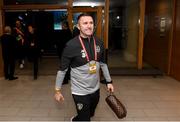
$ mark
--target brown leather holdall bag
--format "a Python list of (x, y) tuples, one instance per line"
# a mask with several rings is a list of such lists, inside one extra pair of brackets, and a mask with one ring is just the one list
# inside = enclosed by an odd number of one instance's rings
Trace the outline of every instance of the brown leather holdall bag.
[(110, 107), (117, 116), (120, 120), (121, 119), (125, 117), (126, 117), (127, 113), (127, 111), (125, 107), (120, 101), (121, 100), (117, 99), (117, 97), (113, 94), (108, 95), (105, 99), (105, 100)]

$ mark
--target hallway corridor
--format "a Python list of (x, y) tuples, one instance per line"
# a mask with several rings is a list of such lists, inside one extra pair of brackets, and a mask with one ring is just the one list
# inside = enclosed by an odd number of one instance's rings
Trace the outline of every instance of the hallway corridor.
[[(120, 99), (127, 109), (127, 117), (123, 119), (119, 120), (106, 103), (104, 98), (108, 95), (105, 84), (101, 84), (100, 97), (100, 101), (98, 105), (92, 121), (101, 122), (117, 122), (121, 121), (128, 122), (180, 122), (180, 62), (180, 34), (180, 0), (90, 0), (0, 0), (0, 36), (5, 32), (3, 29), (6, 25), (11, 26), (14, 31), (16, 19), (21, 20), (22, 28), (21, 37), (24, 38), (21, 45), (30, 45), (26, 41), (27, 35), (25, 29), (28, 25), (32, 25), (35, 29), (35, 37), (32, 43), (33, 46), (34, 41), (38, 41), (38, 49), (40, 50), (37, 81), (33, 77), (33, 63), (25, 59), (25, 64), (23, 69), (19, 68), (18, 60), (16, 63), (15, 74), (19, 79), (13, 81), (5, 80), (4, 77), (0, 77), (0, 122), (14, 121), (31, 122), (44, 122), (48, 121), (53, 122), (70, 121), (70, 118), (76, 114), (75, 106), (71, 95), (70, 84), (63, 85), (62, 92), (66, 100), (60, 103), (54, 101), (55, 84), (56, 74), (59, 68), (60, 62), (58, 55), (56, 55), (58, 47), (58, 43), (63, 43), (64, 37), (69, 37), (65, 35), (61, 24), (65, 21), (67, 21), (71, 30), (79, 23), (78, 16), (81, 13), (87, 13), (91, 15), (94, 20), (93, 24), (94, 28), (91, 27), (91, 33), (84, 37), (92, 35), (96, 36), (103, 41), (105, 52), (105, 59), (110, 69), (110, 73), (114, 75), (112, 78), (115, 89), (115, 95)], [(97, 49), (94, 45), (94, 53), (91, 52), (91, 57), (98, 52), (102, 52), (101, 47), (97, 42)], [(2, 54), (0, 54), (0, 76), (3, 76), (3, 65)], [(75, 55), (68, 53), (71, 61), (77, 58), (81, 55)], [(162, 75), (167, 73), (172, 75), (176, 80), (168, 76)], [(81, 50), (82, 58), (86, 58), (84, 56), (83, 50)], [(71, 49), (73, 53), (77, 49)], [(77, 46), (79, 44), (71, 46)]]
[[(55, 75), (43, 75), (39, 76), (37, 80), (32, 80), (32, 76), (26, 75), (18, 75), (19, 79), (12, 81), (4, 80), (2, 77), (0, 80), (0, 121), (58, 121), (69, 121), (71, 117), (75, 114), (75, 110), (73, 101), (70, 92), (70, 84), (63, 86), (63, 93), (65, 97), (65, 101), (62, 103), (56, 103), (53, 97), (54, 93)], [(180, 121), (180, 82), (177, 81), (169, 77), (164, 76), (154, 78), (149, 76), (147, 77), (123, 76), (112, 76), (115, 88), (115, 95), (124, 103), (127, 108), (128, 113), (126, 118), (121, 120), (124, 121)], [(96, 113), (92, 120), (97, 121), (119, 121), (117, 118), (107, 105), (104, 100), (107, 94), (105, 90), (105, 85), (101, 84), (101, 98), (97, 108)]]

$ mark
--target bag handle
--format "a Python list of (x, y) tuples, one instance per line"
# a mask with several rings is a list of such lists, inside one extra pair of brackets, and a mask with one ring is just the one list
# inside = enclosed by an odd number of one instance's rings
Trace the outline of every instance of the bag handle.
[(107, 96), (112, 95), (114, 95), (114, 93), (110, 91), (107, 91)]
[(113, 94), (115, 93), (107, 90), (107, 86), (105, 86), (107, 85), (103, 86), (103, 88), (106, 92), (107, 96), (111, 95), (115, 95)]

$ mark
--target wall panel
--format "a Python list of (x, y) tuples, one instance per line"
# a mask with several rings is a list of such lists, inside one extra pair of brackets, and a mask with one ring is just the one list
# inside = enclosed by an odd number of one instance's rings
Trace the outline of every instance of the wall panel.
[(179, 0), (175, 1), (177, 2), (176, 10), (175, 14), (176, 12), (175, 16), (176, 15), (175, 19), (175, 23), (174, 36), (172, 46), (172, 55), (171, 70), (170, 72), (171, 76), (175, 78), (180, 81), (180, 2)]
[[(144, 56), (143, 58), (144, 62), (145, 62), (156, 68), (157, 68), (166, 73), (168, 72), (168, 65), (169, 51), (169, 47), (170, 35), (172, 24), (172, 1), (170, 0), (147, 0), (146, 3), (146, 25), (147, 25), (145, 34), (144, 47)], [(162, 24), (164, 23), (165, 25)]]

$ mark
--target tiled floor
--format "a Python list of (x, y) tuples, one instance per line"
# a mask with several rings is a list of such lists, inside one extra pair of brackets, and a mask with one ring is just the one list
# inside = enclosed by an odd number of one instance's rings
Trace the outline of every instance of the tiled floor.
[[(18, 121), (60, 121), (69, 121), (71, 117), (76, 113), (73, 101), (70, 92), (70, 84), (63, 86), (63, 93), (65, 97), (65, 101), (62, 103), (57, 103), (53, 97), (54, 93), (55, 75), (41, 75), (37, 80), (33, 80), (32, 76), (28, 75), (18, 75), (19, 79), (14, 81), (10, 81), (0, 78), (0, 121), (12, 121), (10, 120)], [(126, 118), (120, 121), (180, 121), (180, 82), (177, 81), (169, 77), (164, 76), (162, 77), (156, 77), (156, 78), (148, 76), (139, 77), (131, 76), (132, 77), (124, 76), (125, 77), (112, 76), (115, 88), (115, 94), (125, 105), (127, 109), (128, 113)], [(107, 95), (105, 85), (101, 84), (101, 98), (97, 108), (95, 116), (92, 120), (97, 121), (119, 121), (112, 111), (107, 105), (104, 100)]]

